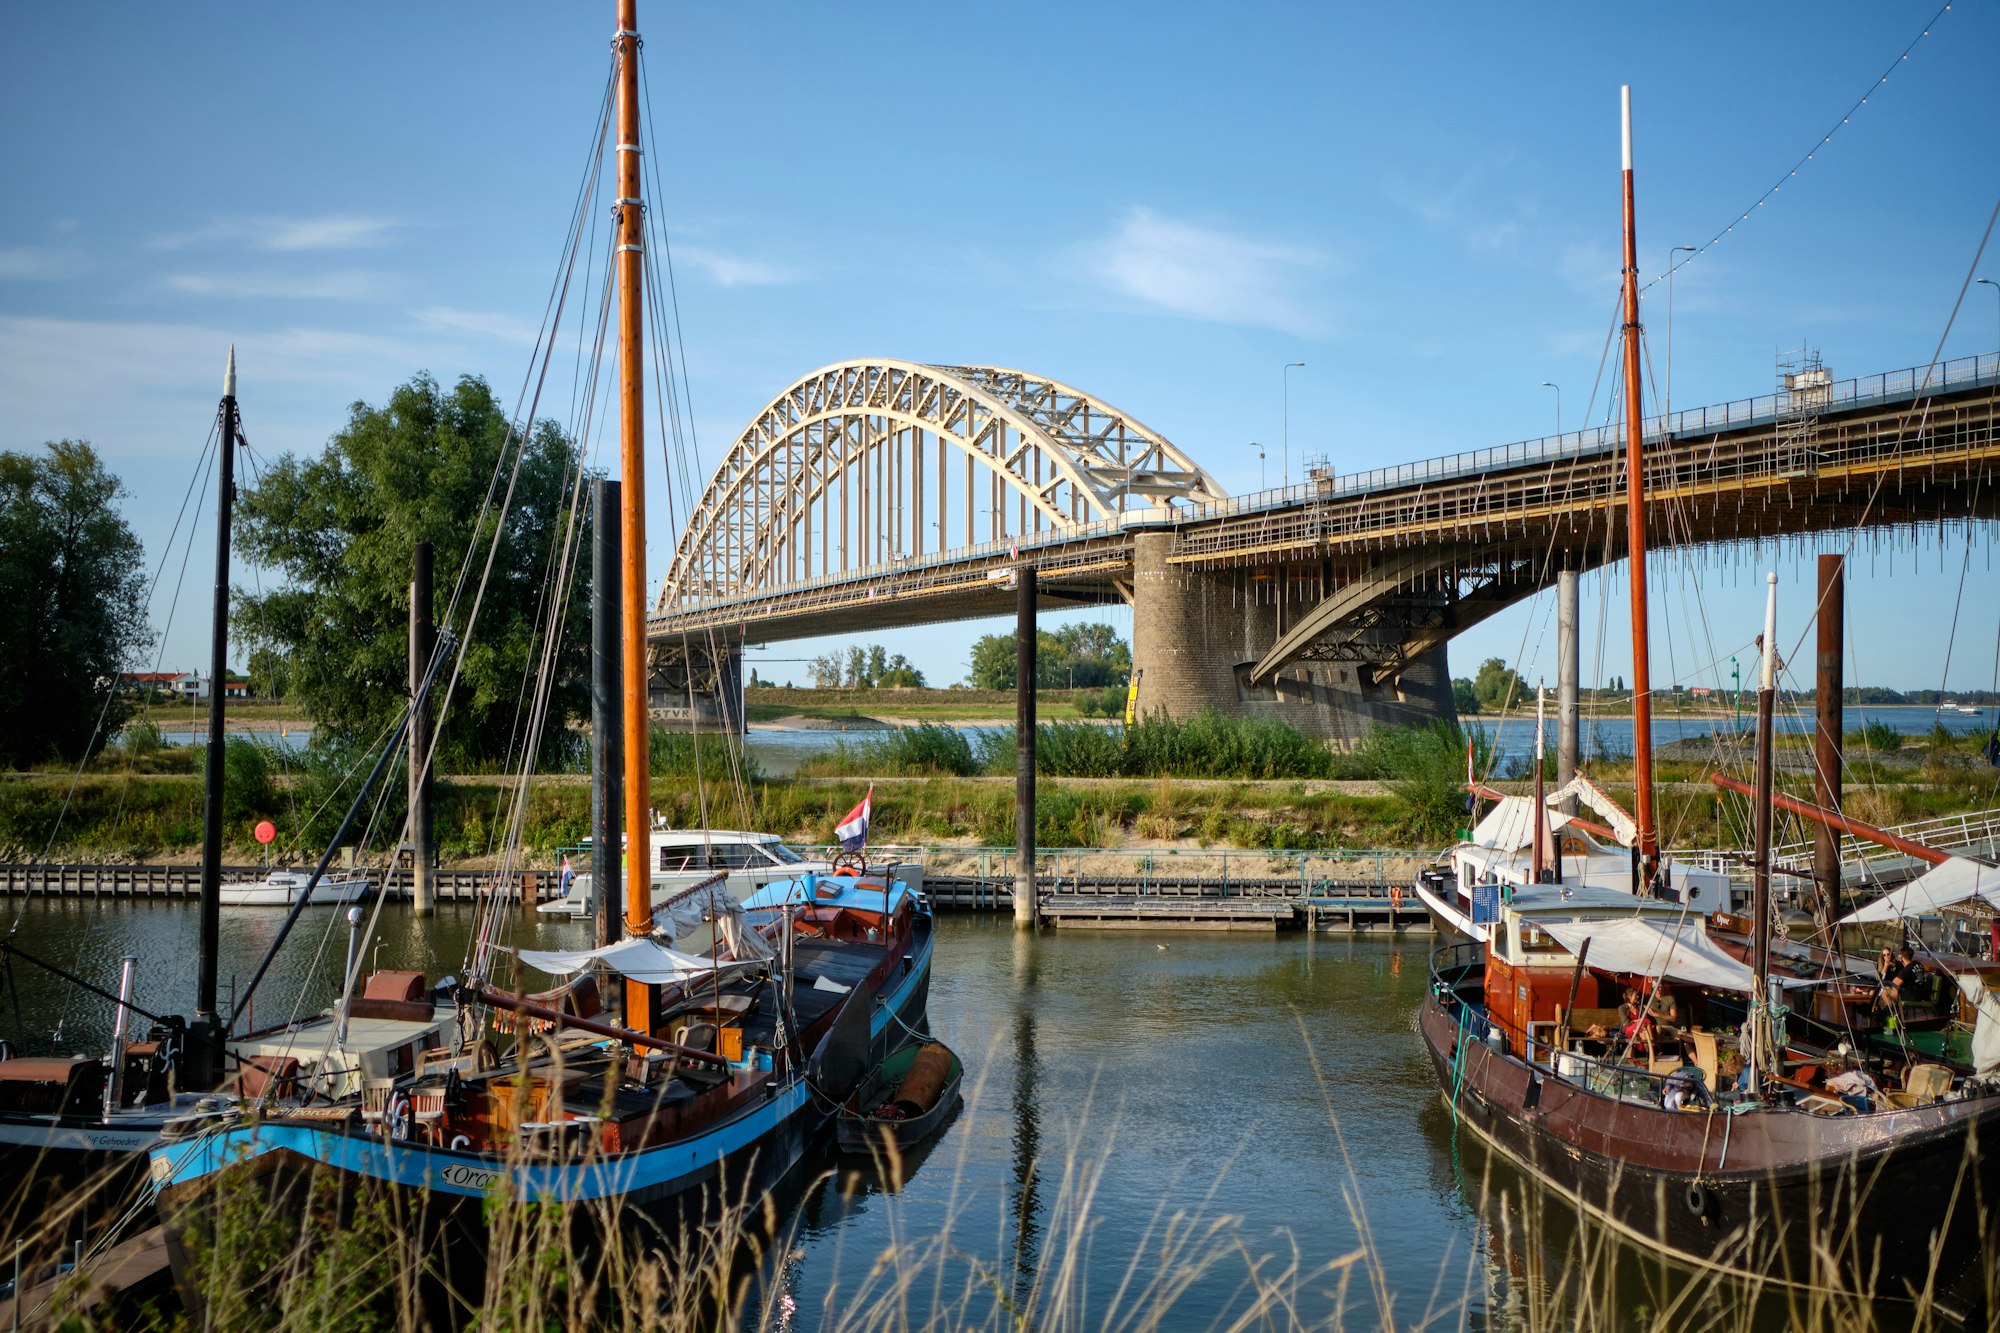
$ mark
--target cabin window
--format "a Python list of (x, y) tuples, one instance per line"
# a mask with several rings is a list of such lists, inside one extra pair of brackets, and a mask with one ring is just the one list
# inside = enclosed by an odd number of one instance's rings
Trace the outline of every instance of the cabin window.
[(1532, 955), (1542, 955), (1567, 952), (1563, 946), (1543, 930), (1530, 923), (1522, 923), (1520, 927), (1519, 948), (1522, 953)]
[(762, 845), (764, 852), (775, 862), (781, 864), (797, 864), (802, 862), (804, 858), (781, 842), (771, 842)]
[(733, 870), (760, 866), (767, 863), (754, 845), (743, 843), (727, 843), (714, 846), (711, 850), (711, 868)]
[(390, 1077), (400, 1077), (412, 1073), (415, 1066), (415, 1045), (411, 1043), (391, 1049), (389, 1063), (390, 1067), (388, 1072)]
[(700, 848), (685, 846), (662, 846), (659, 851), (659, 870), (664, 873), (672, 873), (701, 868), (701, 862), (698, 858)]

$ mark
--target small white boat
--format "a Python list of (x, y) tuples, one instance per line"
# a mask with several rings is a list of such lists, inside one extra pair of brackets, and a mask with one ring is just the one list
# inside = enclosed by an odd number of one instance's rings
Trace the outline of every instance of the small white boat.
[[(311, 877), (308, 871), (272, 871), (266, 878), (255, 882), (225, 883), (220, 886), (220, 903), (226, 906), (292, 906), (304, 892)], [(310, 901), (312, 905), (335, 905), (353, 903), (367, 896), (370, 886), (365, 876), (349, 872), (324, 875), (312, 891)]]

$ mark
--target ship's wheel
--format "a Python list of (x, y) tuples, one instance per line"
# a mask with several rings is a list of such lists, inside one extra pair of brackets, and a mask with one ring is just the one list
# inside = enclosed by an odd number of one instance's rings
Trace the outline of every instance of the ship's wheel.
[(834, 854), (829, 861), (830, 873), (852, 876), (858, 878), (867, 872), (867, 860), (861, 852), (843, 851)]

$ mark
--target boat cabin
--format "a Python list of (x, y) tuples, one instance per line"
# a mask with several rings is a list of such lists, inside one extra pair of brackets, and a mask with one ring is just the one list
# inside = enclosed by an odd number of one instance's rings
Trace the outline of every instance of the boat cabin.
[(397, 1078), (416, 1073), (428, 1053), (452, 1046), (455, 1015), (453, 1005), (434, 1001), (421, 972), (384, 970), (368, 976), (347, 1005), (344, 1019), (339, 1009), (251, 1034), (228, 1043), (240, 1092), (249, 1097), (265, 1092), (331, 1100), (358, 1095), (368, 1081)]

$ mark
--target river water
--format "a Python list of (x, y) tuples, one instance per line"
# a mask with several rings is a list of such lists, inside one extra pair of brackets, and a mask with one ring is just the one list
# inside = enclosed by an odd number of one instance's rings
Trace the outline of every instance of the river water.
[[(805, 761), (827, 754), (839, 744), (864, 744), (880, 731), (850, 731), (752, 727), (745, 744), (766, 776), (793, 775)], [(1903, 735), (1921, 735), (1940, 724), (1954, 734), (1985, 733), (1995, 725), (1995, 709), (1984, 709), (1977, 715), (1940, 713), (1928, 707), (1892, 706), (1858, 706), (1845, 709), (1845, 726), (1852, 731), (1880, 721)], [(1664, 711), (1655, 717), (1652, 729), (1655, 746), (1682, 740), (1731, 735), (1754, 724), (1754, 697), (1748, 697), (1741, 727), (1733, 716), (1678, 715)], [(1493, 741), (1498, 768), (1527, 759), (1533, 750), (1535, 723), (1531, 706), (1524, 716), (1519, 712), (1505, 718), (1477, 717), (1464, 719), (1468, 726), (1482, 728)], [(1622, 758), (1631, 755), (1634, 727), (1631, 717), (1584, 719), (1582, 746), (1587, 757)], [(1776, 724), (1781, 733), (1810, 734), (1813, 724), (1811, 709), (1781, 713)], [(1552, 749), (1557, 741), (1552, 699), (1546, 741)], [(982, 731), (996, 728), (981, 724), (965, 724), (968, 731)]]
[[(887, 1315), (851, 1316), (899, 1278), (918, 1274), (894, 1300), (914, 1323), (940, 1308), (964, 1309), (967, 1323), (1001, 1296), (1039, 1312), (1033, 1327), (1110, 1327), (1156, 1298), (1173, 1297), (1165, 1328), (1207, 1328), (1282, 1297), (1267, 1323), (1378, 1327), (1386, 1303), (1398, 1327), (1564, 1327), (1541, 1316), (1572, 1237), (1559, 1214), (1524, 1240), (1484, 1187), (1490, 1167), (1470, 1139), (1457, 1139), (1414, 1026), (1434, 937), (1019, 931), (1005, 918), (955, 915), (940, 918), (930, 1009), (932, 1029), (966, 1060), (966, 1106), (936, 1143), (910, 1161), (899, 1191), (886, 1191), (879, 1173), (816, 1162), (786, 1196), (792, 1245), (756, 1286), (752, 1308), (775, 1327), (882, 1326)], [(97, 904), (17, 902), (19, 948), (109, 986), (124, 952), (141, 957), (138, 1004), (162, 1012), (191, 1008), (196, 912), (184, 903)], [(260, 1023), (330, 1001), (346, 946), (340, 910), (309, 908), (255, 1007)], [(101, 1049), (109, 1007), (15, 963), (22, 1013), (0, 1015), (0, 1034), (64, 1032), (64, 1049)], [(421, 920), (397, 903), (384, 907), (374, 964), (421, 967), (433, 978), (459, 969), (473, 914), (457, 905)], [(223, 912), (223, 991), (250, 972), (282, 914), (234, 907)], [(1603, 1270), (1626, 1274), (1607, 1325), (1659, 1302), (1658, 1289), (1687, 1279), (1625, 1258)], [(555, 947), (583, 944), (584, 923), (515, 923), (513, 944)]]

